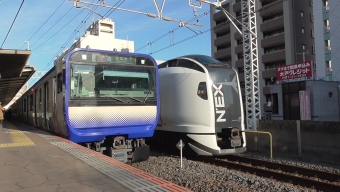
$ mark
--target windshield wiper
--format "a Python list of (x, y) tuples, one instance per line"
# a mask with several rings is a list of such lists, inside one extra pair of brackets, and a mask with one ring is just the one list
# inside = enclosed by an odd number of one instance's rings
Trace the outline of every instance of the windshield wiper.
[(132, 99), (141, 103), (146, 103), (144, 102), (143, 101), (136, 98), (131, 97), (127, 97), (131, 99)]
[(148, 97), (151, 92), (154, 88), (155, 88), (156, 82), (153, 86), (148, 92), (145, 98), (144, 99), (144, 103), (145, 103)]
[(117, 101), (119, 101), (123, 103), (124, 103), (124, 101), (115, 97), (107, 96), (105, 97), (108, 97)]

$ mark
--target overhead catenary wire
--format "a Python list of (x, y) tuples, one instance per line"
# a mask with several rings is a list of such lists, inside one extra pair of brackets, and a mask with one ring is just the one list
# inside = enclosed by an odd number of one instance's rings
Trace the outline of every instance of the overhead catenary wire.
[[(115, 2), (117, 3), (111, 7), (104, 15), (104, 18), (109, 17), (118, 7), (122, 5), (123, 2), (124, 4), (125, 0), (124, 0), (121, 2), (121, 0), (117, 1), (119, 2)], [(119, 3), (120, 1), (121, 3)], [(112, 9), (113, 8), (115, 9)]]
[[(65, 25), (61, 28), (49, 38), (41, 44), (36, 48), (35, 47), (34, 51), (41, 47), (43, 45), (52, 38), (63, 29), (70, 23), (78, 16), (79, 16), (82, 11), (79, 14), (74, 17)], [(47, 34), (55, 25), (52, 25), (52, 27), (50, 27), (48, 31), (47, 31), (34, 43), (31, 45), (33, 46)], [(56, 23), (55, 24), (62, 20), (62, 18), (66, 16), (73, 8), (72, 6)]]
[[(61, 53), (62, 53), (62, 52), (70, 41), (71, 41), (74, 36), (79, 30), (80, 29), (81, 29), (88, 19), (92, 16), (93, 12), (91, 11), (92, 12), (88, 12), (88, 13), (84, 18), (81, 23), (77, 26), (73, 32), (61, 47), (49, 62), (45, 65), (44, 69), (48, 69), (48, 67), (52, 64), (53, 64), (54, 59)], [(97, 8), (97, 7), (92, 7), (94, 8), (94, 12)], [(91, 1), (93, 2), (95, 0)], [(78, 40), (81, 41), (81, 39)], [(88, 6), (90, 6), (89, 4)]]
[(9, 35), (14, 24), (19, 13), (20, 12), (25, 0), (23, 0), (19, 8), (13, 21), (10, 28), (9, 27), (9, 31), (8, 31), (6, 36), (0, 48), (1, 50), (3, 46), (7, 39), (8, 35)]
[[(38, 32), (49, 20), (59, 9), (66, 1), (66, 0), (62, 2), (56, 9), (46, 20), (34, 33), (28, 40), (29, 42)], [(22, 49), (25, 44), (25, 42), (21, 47), (20, 49)]]
[[(183, 28), (178, 26), (178, 27), (175, 28), (166, 33), (155, 39), (149, 42), (145, 45), (144, 45), (141, 47), (135, 50), (137, 52), (147, 47), (148, 46), (149, 46), (158, 41), (166, 37), (170, 34), (171, 35), (173, 35), (174, 32), (181, 28)], [(194, 21), (195, 20), (201, 17), (205, 16), (209, 14), (209, 11), (206, 10), (205, 12), (187, 21), (188, 22)]]

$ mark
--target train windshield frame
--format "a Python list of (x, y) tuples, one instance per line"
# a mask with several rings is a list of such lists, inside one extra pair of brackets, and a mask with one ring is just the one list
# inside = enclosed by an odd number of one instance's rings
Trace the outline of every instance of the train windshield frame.
[(79, 99), (118, 98), (122, 99), (127, 98), (143, 99), (147, 96), (148, 100), (152, 100), (156, 99), (155, 87), (156, 69), (154, 63), (150, 58), (142, 56), (135, 56), (118, 53), (112, 53), (84, 51), (77, 51), (68, 59), (69, 67), (69, 96), (70, 100)]
[(197, 61), (201, 63), (206, 65), (213, 64), (221, 64), (221, 65), (225, 64), (220, 61), (209, 56), (201, 55), (192, 55), (194, 56), (189, 56), (191, 57)]

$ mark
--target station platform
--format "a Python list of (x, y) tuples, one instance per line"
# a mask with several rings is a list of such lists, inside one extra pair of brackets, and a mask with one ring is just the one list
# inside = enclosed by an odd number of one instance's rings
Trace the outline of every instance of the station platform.
[(33, 127), (16, 121), (5, 121), (0, 126), (0, 191), (19, 191), (31, 192), (44, 191), (77, 191), (86, 192), (113, 191), (118, 192), (133, 191), (137, 191), (141, 192), (146, 191), (162, 192), (173, 191), (191, 191), (187, 189), (152, 175), (128, 165), (64, 139)]

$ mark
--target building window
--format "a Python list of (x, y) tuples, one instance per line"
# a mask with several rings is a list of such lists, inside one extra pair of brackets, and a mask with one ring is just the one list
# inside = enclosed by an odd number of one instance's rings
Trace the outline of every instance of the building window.
[(310, 2), (310, 6), (313, 6), (313, 0), (309, 0)]
[(315, 37), (314, 34), (314, 30), (311, 30), (311, 37), (314, 38)]
[(304, 50), (305, 50), (306, 45), (304, 43), (302, 46), (303, 51)]
[(313, 44), (312, 49), (312, 53), (315, 54), (315, 46)]
[(304, 11), (300, 11), (301, 17), (304, 17)]
[(244, 54), (242, 53), (237, 55), (238, 56), (238, 60), (243, 59), (244, 58)]
[(302, 34), (303, 33), (305, 32), (305, 28), (303, 26), (301, 29)]

